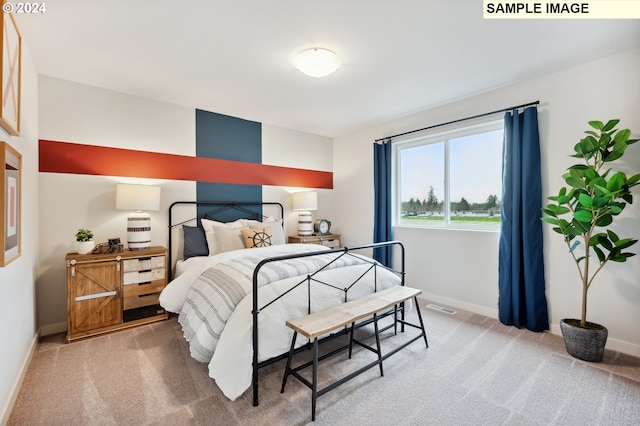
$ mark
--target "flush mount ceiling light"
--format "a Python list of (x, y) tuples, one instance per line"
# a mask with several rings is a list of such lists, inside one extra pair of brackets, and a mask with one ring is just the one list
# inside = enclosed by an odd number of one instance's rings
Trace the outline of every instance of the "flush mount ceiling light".
[(296, 68), (305, 74), (314, 77), (324, 77), (336, 71), (340, 65), (340, 58), (333, 52), (327, 49), (319, 48), (312, 48), (300, 52), (296, 57), (295, 62)]

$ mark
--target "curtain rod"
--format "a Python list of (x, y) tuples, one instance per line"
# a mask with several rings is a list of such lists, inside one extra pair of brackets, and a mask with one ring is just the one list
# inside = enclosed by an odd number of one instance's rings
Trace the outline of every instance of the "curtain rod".
[(540, 101), (535, 101), (529, 103), (502, 109), (477, 115), (451, 121), (430, 126), (397, 134), (374, 140), (378, 142), (393, 138), (410, 134), (426, 130), (443, 126), (460, 122), (482, 117), (499, 113), (517, 109), (525, 107), (532, 105), (536, 105), (540, 103)]

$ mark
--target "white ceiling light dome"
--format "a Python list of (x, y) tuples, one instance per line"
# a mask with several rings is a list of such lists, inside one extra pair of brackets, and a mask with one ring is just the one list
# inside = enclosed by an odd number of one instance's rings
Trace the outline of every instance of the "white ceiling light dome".
[(301, 52), (296, 56), (295, 63), (296, 68), (305, 74), (314, 77), (324, 77), (333, 73), (339, 68), (341, 63), (340, 59), (333, 51), (322, 48), (311, 48)]

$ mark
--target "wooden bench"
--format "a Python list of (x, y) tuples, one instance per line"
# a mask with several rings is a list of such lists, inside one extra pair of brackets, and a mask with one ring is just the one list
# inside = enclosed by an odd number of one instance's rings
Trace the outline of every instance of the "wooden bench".
[[(422, 337), (428, 348), (428, 343), (421, 314), (418, 305), (417, 296), (421, 294), (421, 290), (402, 286), (398, 286), (370, 294), (362, 298), (351, 301), (299, 318), (286, 321), (286, 325), (295, 331), (294, 332), (283, 379), (281, 393), (284, 392), (288, 376), (292, 375), (312, 390), (312, 421), (315, 421), (316, 401), (318, 397), (342, 384), (374, 366), (379, 366), (381, 376), (383, 376), (383, 360), (387, 358)], [(317, 388), (317, 376), (318, 362), (344, 349), (349, 348), (350, 359), (354, 342), (359, 345), (377, 354), (377, 359), (345, 377), (319, 390)], [(421, 333), (403, 344), (383, 355), (381, 350), (378, 323), (379, 313), (393, 307), (394, 329), (398, 323), (419, 329)], [(318, 338), (341, 328), (351, 325), (349, 345), (318, 358)], [(294, 368), (290, 368), (298, 333), (313, 341), (313, 360)], [(376, 344), (374, 348), (354, 338), (355, 323), (368, 317), (373, 317)], [(413, 297), (419, 321), (419, 325), (410, 323), (404, 320), (404, 315), (398, 319), (398, 305)], [(310, 382), (299, 374), (298, 371), (312, 365), (312, 381)]]

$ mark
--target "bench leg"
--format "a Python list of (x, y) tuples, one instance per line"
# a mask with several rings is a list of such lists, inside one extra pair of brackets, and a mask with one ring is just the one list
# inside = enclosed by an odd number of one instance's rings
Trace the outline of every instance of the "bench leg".
[(397, 335), (397, 322), (398, 308), (398, 304), (394, 305), (394, 316), (393, 314), (394, 320), (394, 335)]
[(297, 331), (294, 331), (294, 332), (290, 349), (286, 366), (281, 389), (281, 393), (284, 393), (285, 387), (289, 373), (290, 375), (292, 358), (295, 346), (295, 344), (297, 336)]
[(381, 349), (380, 341), (378, 324), (377, 315), (375, 312), (373, 316), (374, 321), (374, 325), (376, 341), (376, 345), (378, 358), (378, 362), (381, 376), (384, 376)]
[(354, 321), (351, 325), (350, 339), (349, 346), (348, 359), (351, 359), (352, 357), (352, 352), (354, 337), (355, 322)]
[(418, 297), (414, 297), (414, 300), (417, 313), (421, 328), (425, 343), (427, 348), (428, 348), (428, 344), (427, 337), (423, 321), (421, 314), (420, 309), (417, 298)]
[(317, 393), (318, 357), (318, 340), (316, 336), (313, 343), (313, 357), (312, 380), (312, 421), (315, 421)]

